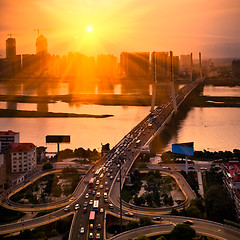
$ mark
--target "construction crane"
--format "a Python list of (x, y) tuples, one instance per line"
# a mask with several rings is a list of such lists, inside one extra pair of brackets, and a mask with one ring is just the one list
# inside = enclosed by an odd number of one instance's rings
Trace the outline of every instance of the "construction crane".
[(36, 28), (38, 29), (34, 29), (34, 31), (37, 31), (38, 35), (39, 38), (39, 32), (42, 31), (50, 31), (50, 29), (42, 29)]
[(20, 34), (8, 33), (10, 34), (7, 34), (11, 39), (13, 35), (22, 35)]

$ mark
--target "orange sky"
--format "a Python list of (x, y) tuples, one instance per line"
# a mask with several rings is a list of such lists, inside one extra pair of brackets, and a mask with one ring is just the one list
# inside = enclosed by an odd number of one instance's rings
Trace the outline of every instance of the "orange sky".
[[(175, 55), (186, 54), (192, 52), (196, 55), (200, 50), (204, 56), (211, 57), (240, 57), (240, 32), (238, 24), (240, 23), (240, 0), (0, 0), (0, 51), (1, 57), (5, 57), (5, 42), (8, 33), (19, 34), (14, 36), (17, 41), (17, 54), (30, 53), (35, 53), (35, 40), (37, 36), (36, 28), (45, 29), (39, 32), (48, 38), (49, 53), (62, 55), (66, 54), (70, 51), (78, 51), (87, 55), (96, 55), (102, 53), (111, 53), (119, 57), (120, 51), (167, 51), (172, 50)], [(87, 31), (87, 26), (92, 26), (92, 32)]]

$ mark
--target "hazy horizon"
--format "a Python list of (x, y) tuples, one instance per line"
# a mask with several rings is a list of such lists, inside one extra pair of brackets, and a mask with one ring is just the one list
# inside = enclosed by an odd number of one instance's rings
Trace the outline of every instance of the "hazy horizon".
[(79, 52), (89, 56), (95, 56), (99, 54), (112, 54), (119, 56), (122, 51), (134, 52), (155, 51), (173, 51), (174, 55), (187, 54), (193, 52), (193, 57), (197, 58), (198, 52), (202, 52), (203, 58), (240, 58), (240, 33), (237, 29), (240, 21), (240, 0), (215, 0), (211, 1), (203, 0), (171, 0), (167, 1), (141, 0), (124, 0), (120, 1), (110, 0), (27, 0), (15, 1), (0, 0), (1, 11), (0, 22), (0, 56), (5, 58), (5, 41), (10, 33), (17, 40), (17, 54), (32, 54), (36, 52), (35, 45), (37, 33), (34, 29), (40, 29), (40, 33), (48, 39), (49, 54), (65, 55), (69, 52)]

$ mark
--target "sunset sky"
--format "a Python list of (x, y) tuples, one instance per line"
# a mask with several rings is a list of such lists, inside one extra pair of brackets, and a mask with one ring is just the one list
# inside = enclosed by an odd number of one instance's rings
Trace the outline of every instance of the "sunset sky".
[(110, 53), (119, 57), (121, 51), (173, 51), (175, 55), (186, 54), (192, 52), (196, 55), (200, 50), (205, 57), (240, 57), (240, 32), (239, 28), (240, 18), (240, 0), (0, 0), (0, 57), (5, 57), (5, 41), (11, 32), (17, 41), (17, 54), (35, 53), (35, 41), (38, 33), (34, 29), (40, 28), (40, 33), (48, 38), (49, 53), (62, 55), (72, 51), (78, 51), (87, 55), (96, 55), (102, 53)]

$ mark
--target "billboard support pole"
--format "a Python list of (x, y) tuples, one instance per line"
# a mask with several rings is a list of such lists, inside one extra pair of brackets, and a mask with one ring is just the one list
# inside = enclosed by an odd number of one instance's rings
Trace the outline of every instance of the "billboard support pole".
[(188, 173), (188, 159), (186, 154), (185, 159), (185, 169), (187, 175)]

